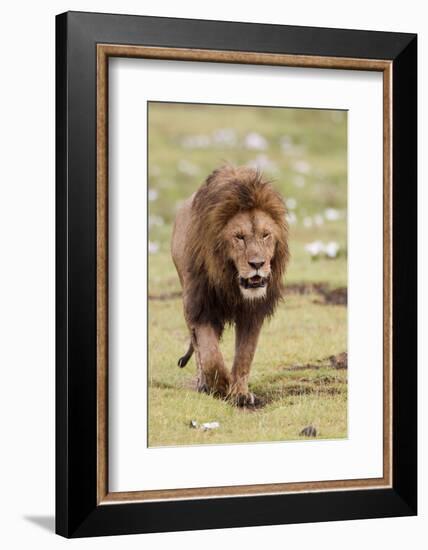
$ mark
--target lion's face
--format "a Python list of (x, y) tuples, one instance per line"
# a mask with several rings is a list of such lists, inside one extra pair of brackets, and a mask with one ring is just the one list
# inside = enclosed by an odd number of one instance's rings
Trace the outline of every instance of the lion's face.
[(236, 282), (239, 286), (243, 297), (250, 300), (265, 298), (271, 274), (271, 264), (275, 251), (275, 247), (278, 229), (273, 219), (265, 212), (255, 209), (255, 210), (240, 212), (230, 219), (224, 230), (224, 238), (226, 243), (228, 257), (234, 264), (238, 273)]

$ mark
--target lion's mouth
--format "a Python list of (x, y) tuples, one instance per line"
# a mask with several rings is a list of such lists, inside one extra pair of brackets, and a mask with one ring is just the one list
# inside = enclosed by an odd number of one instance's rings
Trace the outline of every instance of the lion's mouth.
[(239, 283), (241, 287), (245, 289), (249, 289), (262, 288), (266, 286), (267, 282), (267, 278), (263, 277), (259, 275), (255, 275), (255, 276), (248, 278), (239, 277)]

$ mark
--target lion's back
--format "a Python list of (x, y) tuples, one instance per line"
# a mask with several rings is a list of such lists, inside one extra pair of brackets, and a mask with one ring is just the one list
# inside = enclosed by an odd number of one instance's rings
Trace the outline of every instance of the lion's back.
[(191, 217), (193, 199), (195, 194), (194, 194), (184, 201), (177, 210), (173, 230), (171, 242), (171, 255), (180, 279), (181, 284), (183, 285), (183, 279), (184, 275), (187, 270), (186, 246), (187, 238), (191, 221)]

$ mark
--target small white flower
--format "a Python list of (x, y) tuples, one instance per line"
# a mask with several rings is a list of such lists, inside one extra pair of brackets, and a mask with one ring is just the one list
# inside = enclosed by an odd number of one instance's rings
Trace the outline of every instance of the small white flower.
[(311, 257), (315, 257), (320, 255), (324, 250), (324, 244), (320, 241), (316, 241), (306, 244), (305, 246), (305, 250), (306, 250), (310, 253)]
[(236, 145), (237, 141), (236, 133), (233, 129), (227, 128), (223, 128), (217, 130), (213, 132), (213, 142), (217, 144), (232, 147)]
[(294, 185), (299, 188), (303, 188), (305, 185), (305, 178), (301, 175), (299, 175), (295, 177), (293, 181)]
[(292, 151), (293, 149), (293, 143), (292, 139), (288, 136), (283, 136), (280, 140), (280, 146), (283, 153), (288, 153)]
[(148, 197), (149, 201), (155, 201), (158, 197), (158, 192), (156, 189), (150, 188), (148, 191)]
[(295, 198), (289, 198), (286, 200), (286, 204), (287, 208), (288, 208), (292, 210), (296, 208), (297, 204), (297, 202)]
[(292, 225), (296, 224), (297, 222), (297, 217), (295, 213), (291, 211), (287, 213), (286, 218), (289, 224)]
[(251, 160), (246, 164), (250, 167), (264, 171), (277, 172), (278, 170), (276, 163), (271, 160), (264, 154), (260, 154), (254, 159)]
[(178, 166), (178, 171), (184, 174), (191, 176), (193, 176), (199, 173), (199, 167), (190, 162), (184, 159), (183, 159), (179, 161)]
[(340, 219), (341, 215), (339, 211), (337, 209), (331, 208), (327, 208), (324, 213), (325, 217), (328, 221), (335, 221), (339, 219)]
[(184, 148), (192, 149), (193, 148), (206, 148), (210, 146), (211, 140), (209, 136), (205, 135), (191, 135), (186, 137), (182, 139), (181, 143)]
[(268, 147), (268, 143), (266, 139), (261, 135), (255, 132), (251, 132), (245, 136), (244, 140), (244, 144), (247, 149), (258, 150), (266, 150)]
[(158, 252), (159, 250), (159, 243), (155, 242), (149, 241), (148, 246), (149, 253), (154, 254)]
[(160, 216), (154, 215), (150, 215), (149, 218), (149, 227), (158, 226), (162, 226), (164, 225), (164, 221), (162, 217)]
[(303, 174), (308, 174), (310, 171), (310, 164), (307, 162), (303, 160), (298, 160), (294, 162), (293, 167), (295, 171), (300, 173)]
[(303, 219), (303, 223), (304, 227), (309, 228), (311, 228), (313, 224), (312, 218), (307, 216)]
[(320, 214), (316, 214), (313, 219), (314, 222), (316, 226), (320, 226), (324, 224), (324, 220), (322, 215)]
[(330, 258), (336, 258), (340, 248), (339, 244), (337, 242), (331, 241), (325, 246), (325, 251), (326, 255)]

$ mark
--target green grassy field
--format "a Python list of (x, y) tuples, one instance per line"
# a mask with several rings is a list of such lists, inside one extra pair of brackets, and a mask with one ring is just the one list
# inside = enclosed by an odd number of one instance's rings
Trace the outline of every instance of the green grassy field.
[[(324, 290), (347, 289), (346, 182), (346, 113), (325, 111), (158, 104), (149, 106), (149, 395), (149, 446), (229, 443), (301, 439), (300, 432), (307, 425), (316, 426), (318, 438), (342, 438), (347, 436), (347, 369), (337, 369), (329, 358), (347, 351), (347, 305), (330, 303), (311, 285), (322, 284)], [(247, 164), (260, 167), (286, 199), (289, 208), (291, 260), (285, 282), (289, 291), (274, 318), (264, 326), (254, 361), (250, 381), (250, 389), (264, 399), (267, 405), (255, 411), (238, 409), (222, 401), (194, 391), (195, 369), (194, 359), (183, 369), (177, 368), (177, 361), (187, 347), (188, 336), (182, 313), (179, 282), (169, 252), (172, 225), (177, 205), (195, 191), (210, 172), (224, 162)], [(233, 329), (226, 329), (221, 347), (229, 367), (233, 356)], [(199, 422), (219, 422), (220, 428), (207, 432), (190, 428), (191, 419)], [(316, 241), (315, 252), (330, 243), (330, 257), (322, 251), (313, 258), (305, 246)]]

